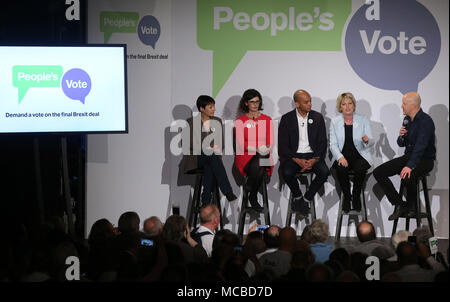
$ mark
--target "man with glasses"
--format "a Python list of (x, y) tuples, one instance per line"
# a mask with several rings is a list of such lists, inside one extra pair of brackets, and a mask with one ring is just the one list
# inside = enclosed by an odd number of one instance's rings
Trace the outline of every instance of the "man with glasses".
[[(306, 90), (297, 90), (294, 94), (293, 98), (296, 106), (296, 109), (283, 115), (281, 119), (278, 131), (278, 151), (281, 163), (280, 166), (281, 174), (293, 195), (293, 200), (291, 204), (291, 209), (304, 215), (308, 215), (310, 211), (310, 203), (319, 189), (327, 179), (330, 173), (328, 168), (325, 163), (325, 159), (327, 147), (327, 140), (325, 124), (323, 116), (318, 112), (311, 109), (311, 96)], [(303, 195), (300, 189), (299, 184), (295, 175), (299, 172), (305, 171), (312, 171), (316, 176), (309, 187), (308, 191)]]

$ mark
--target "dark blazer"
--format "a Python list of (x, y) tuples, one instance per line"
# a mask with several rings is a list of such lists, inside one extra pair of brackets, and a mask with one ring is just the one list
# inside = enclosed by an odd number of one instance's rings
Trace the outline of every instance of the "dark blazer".
[[(299, 135), (297, 115), (297, 109), (294, 110), (287, 113), (282, 116), (278, 130), (278, 152), (281, 162), (288, 160), (293, 158), (297, 151), (299, 142)], [(324, 119), (321, 113), (311, 110), (308, 117), (308, 136), (309, 144), (314, 153), (313, 157), (317, 157), (321, 160), (325, 160), (327, 145), (327, 137)]]
[[(221, 133), (220, 140), (213, 143), (217, 144), (223, 151), (224, 147), (224, 131), (222, 121), (220, 118), (213, 116), (211, 118), (211, 128), (209, 132), (205, 132), (201, 131), (201, 116), (199, 113), (197, 116), (188, 118), (186, 121), (189, 128), (185, 129), (190, 132), (185, 134), (190, 136), (188, 137), (183, 136), (183, 162), (182, 166), (183, 168), (183, 172), (189, 174), (196, 174), (198, 167), (198, 157), (201, 153), (201, 148), (203, 140), (209, 135), (216, 131)], [(194, 131), (194, 123), (196, 123), (199, 131)], [(189, 139), (189, 145), (185, 146), (185, 139)]]

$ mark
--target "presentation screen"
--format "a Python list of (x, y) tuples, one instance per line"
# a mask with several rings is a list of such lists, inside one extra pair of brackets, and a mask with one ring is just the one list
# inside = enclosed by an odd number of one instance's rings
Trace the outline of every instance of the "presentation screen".
[(0, 133), (128, 133), (127, 108), (126, 45), (102, 45), (70, 46), (0, 46)]

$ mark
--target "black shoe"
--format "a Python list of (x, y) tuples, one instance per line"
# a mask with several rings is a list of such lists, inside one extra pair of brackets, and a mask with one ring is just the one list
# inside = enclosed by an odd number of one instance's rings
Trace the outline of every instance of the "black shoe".
[(411, 209), (412, 210), (405, 211), (404, 215), (405, 215), (406, 218), (413, 218), (415, 219), (417, 214), (415, 210)]
[(258, 202), (257, 197), (257, 192), (251, 192), (249, 195), (249, 201), (252, 209), (258, 211), (264, 210), (263, 209)]
[(351, 201), (349, 196), (345, 196), (344, 194), (343, 201), (342, 209), (344, 213), (349, 213), (349, 212), (351, 208)]
[(225, 195), (228, 201), (230, 202), (236, 200), (237, 198), (233, 192), (232, 191), (225, 194)]
[(401, 213), (401, 206), (395, 206), (394, 212), (388, 217), (389, 222), (390, 221), (395, 220), (399, 218)]
[(357, 212), (361, 212), (361, 202), (359, 194), (357, 195), (353, 195), (352, 201), (353, 209), (353, 210)]

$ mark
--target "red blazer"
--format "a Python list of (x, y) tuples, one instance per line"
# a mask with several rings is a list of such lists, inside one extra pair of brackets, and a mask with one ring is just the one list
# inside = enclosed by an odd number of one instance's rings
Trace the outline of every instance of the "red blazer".
[[(236, 119), (235, 124), (236, 149), (235, 164), (242, 175), (246, 176), (244, 169), (247, 164), (256, 153), (247, 151), (248, 146), (252, 146), (257, 147), (263, 145), (273, 147), (273, 132), (274, 134), (272, 119), (268, 116), (261, 113), (259, 117), (255, 120), (251, 119), (245, 114)], [(270, 160), (270, 166), (267, 166), (268, 175), (271, 175), (273, 168), (273, 161), (271, 152), (269, 156)]]

